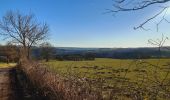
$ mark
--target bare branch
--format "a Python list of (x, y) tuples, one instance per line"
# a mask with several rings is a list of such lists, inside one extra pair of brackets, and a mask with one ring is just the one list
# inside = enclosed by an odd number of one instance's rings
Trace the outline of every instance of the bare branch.
[[(119, 12), (124, 12), (137, 11), (142, 10), (151, 6), (158, 4), (163, 6), (165, 7), (160, 7), (163, 9), (161, 10), (156, 14), (152, 16), (138, 26), (133, 28), (135, 29), (135, 30), (140, 28), (147, 31), (148, 30), (150, 30), (145, 28), (144, 29), (144, 25), (160, 15), (168, 8), (170, 7), (164, 5), (170, 1), (170, 0), (115, 0), (117, 1), (112, 1), (114, 2), (113, 5), (113, 9), (109, 10), (111, 9), (107, 9), (108, 12), (106, 13), (111, 13), (115, 14)], [(163, 20), (168, 22), (170, 21), (167, 21), (165, 17), (164, 17), (162, 21), (160, 21), (160, 24)], [(159, 26), (158, 24), (157, 26)]]
[(144, 25), (158, 16), (164, 12), (168, 7), (164, 7), (162, 10), (155, 15), (148, 19), (138, 26), (133, 28), (136, 29), (134, 30), (141, 28), (143, 28)]
[[(115, 1), (115, 3), (113, 5), (114, 8), (116, 8), (116, 10), (112, 10), (112, 12), (119, 12), (130, 11), (134, 11), (143, 9), (155, 4), (163, 4), (169, 2), (170, 0), (139, 0), (141, 1), (137, 0), (131, 0), (131, 2), (132, 6), (128, 8), (126, 8), (123, 6), (125, 2), (128, 2), (128, 0), (117, 0), (119, 1)], [(138, 3), (135, 3), (136, 2)]]

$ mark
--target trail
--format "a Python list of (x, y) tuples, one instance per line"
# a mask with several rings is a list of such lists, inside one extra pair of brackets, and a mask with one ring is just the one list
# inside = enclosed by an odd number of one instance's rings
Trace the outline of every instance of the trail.
[(14, 68), (0, 68), (0, 100), (16, 100), (15, 91), (15, 89), (17, 88), (13, 87), (15, 83), (14, 79), (15, 78), (11, 76), (15, 73), (13, 73)]
[(19, 74), (15, 67), (11, 68), (0, 68), (0, 100), (49, 100), (48, 97), (45, 97), (41, 94), (26, 81), (26, 77), (24, 77), (24, 74)]

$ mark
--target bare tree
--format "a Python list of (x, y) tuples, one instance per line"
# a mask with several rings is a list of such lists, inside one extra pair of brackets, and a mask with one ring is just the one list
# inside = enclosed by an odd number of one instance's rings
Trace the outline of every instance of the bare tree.
[(160, 15), (163, 14), (162, 18), (157, 24), (157, 26), (163, 21), (170, 23), (165, 17), (166, 14), (169, 7), (170, 6), (166, 5), (170, 0), (114, 0), (113, 3), (114, 1), (113, 5), (113, 9), (107, 9), (109, 13), (113, 13), (115, 14), (119, 12), (125, 12), (136, 11), (143, 10), (149, 7), (154, 7), (152, 6), (156, 5), (161, 8), (159, 10), (155, 15), (153, 15), (149, 18), (145, 20), (145, 21), (138, 25), (139, 26), (134, 27), (134, 29), (138, 29), (140, 28), (146, 30), (148, 29), (144, 28), (144, 25)]
[(14, 43), (16, 43), (22, 46), (23, 51), (25, 55), (29, 60), (30, 57), (30, 48), (34, 45), (35, 45), (46, 38), (49, 31), (49, 28), (47, 24), (46, 23), (44, 24), (38, 23), (33, 14), (22, 14), (19, 12), (8, 11), (2, 18), (0, 22), (0, 30), (1, 28), (0, 34), (4, 36), (6, 40), (7, 39), (8, 39)]
[(47, 63), (51, 57), (55, 52), (55, 50), (50, 43), (46, 42), (44, 43), (43, 43), (40, 45), (41, 51), (40, 50), (42, 58), (44, 58), (46, 61)]

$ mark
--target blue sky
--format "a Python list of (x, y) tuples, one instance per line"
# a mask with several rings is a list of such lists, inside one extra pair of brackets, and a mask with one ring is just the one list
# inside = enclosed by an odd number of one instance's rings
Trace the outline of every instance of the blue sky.
[[(155, 24), (146, 25), (146, 27), (153, 27), (153, 30), (149, 31), (139, 30), (133, 30), (133, 27), (140, 24), (140, 23), (153, 14), (157, 12), (158, 8), (156, 7), (151, 7), (145, 10), (138, 12), (119, 13), (115, 17), (111, 14), (102, 14), (107, 11), (104, 9), (112, 9), (112, 0), (0, 0), (0, 18), (9, 10), (15, 10), (13, 11), (19, 10), (20, 12), (27, 13), (32, 12), (36, 15), (37, 19), (41, 22), (47, 22), (50, 27), (50, 37), (49, 35), (50, 40), (47, 41), (51, 42), (54, 46), (61, 47), (117, 47), (141, 47), (152, 46), (147, 43), (147, 39), (156, 39), (160, 37), (162, 33), (169, 37), (167, 25), (162, 25), (162, 31), (157, 32), (154, 30)], [(167, 45), (170, 43), (168, 40)], [(0, 41), (3, 43), (3, 40)]]

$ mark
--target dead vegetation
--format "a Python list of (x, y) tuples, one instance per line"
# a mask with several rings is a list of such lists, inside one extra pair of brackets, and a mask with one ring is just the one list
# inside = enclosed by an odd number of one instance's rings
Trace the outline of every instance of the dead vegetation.
[(74, 77), (66, 78), (60, 76), (55, 73), (48, 71), (42, 64), (32, 63), (25, 61), (25, 62), (20, 65), (20, 66), (24, 72), (25, 72), (27, 76), (33, 84), (35, 87), (36, 85), (38, 89), (39, 87), (43, 93), (44, 96), (48, 96), (50, 99), (51, 100), (102, 100), (102, 96), (101, 96), (100, 92), (96, 91), (92, 91), (91, 89), (87, 88), (87, 84), (83, 84), (86, 82), (82, 79), (78, 80)]

